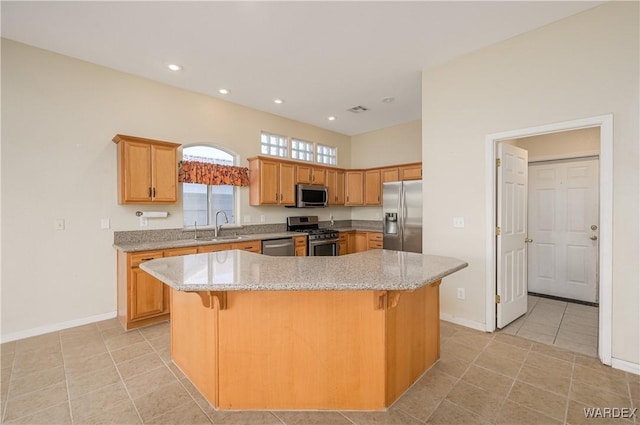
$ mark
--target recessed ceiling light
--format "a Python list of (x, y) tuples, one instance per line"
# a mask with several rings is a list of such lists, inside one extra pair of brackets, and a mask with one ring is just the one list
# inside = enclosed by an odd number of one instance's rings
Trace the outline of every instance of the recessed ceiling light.
[(274, 99), (273, 102), (277, 104), (283, 104), (284, 102), (284, 100), (280, 99)]
[(382, 99), (382, 102), (385, 103), (390, 103), (394, 102), (395, 98), (393, 97), (386, 97)]
[(230, 94), (230, 90), (222, 88), (217, 91), (221, 94), (227, 95), (225, 94)]
[(182, 70), (182, 66), (175, 64), (167, 64), (168, 68), (173, 71), (178, 71)]
[(334, 116), (329, 116), (327, 119), (330, 121), (332, 121), (336, 120), (336, 117)]

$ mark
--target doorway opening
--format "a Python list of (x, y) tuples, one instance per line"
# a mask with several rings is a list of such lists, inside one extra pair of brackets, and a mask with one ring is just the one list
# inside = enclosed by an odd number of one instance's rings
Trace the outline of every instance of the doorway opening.
[[(578, 290), (581, 294), (562, 292), (548, 295), (574, 299), (587, 298), (582, 301), (600, 303), (597, 310), (587, 310), (595, 307), (571, 303), (546, 297), (528, 296), (520, 290), (519, 297), (525, 296), (529, 308), (521, 313), (525, 315), (524, 321), (533, 314), (551, 321), (552, 316), (558, 319), (558, 327), (566, 320), (567, 325), (590, 322), (597, 327), (598, 356), (603, 363), (611, 365), (611, 301), (612, 283), (611, 279), (612, 243), (611, 239), (612, 221), (612, 154), (613, 148), (612, 115), (602, 116), (489, 135), (486, 139), (488, 193), (487, 198), (487, 309), (486, 323), (487, 331), (494, 331), (501, 307), (511, 308), (508, 304), (498, 305), (496, 294), (500, 295), (499, 278), (501, 255), (496, 252), (501, 242), (495, 233), (500, 231), (497, 218), (502, 206), (496, 201), (503, 195), (499, 192), (496, 159), (497, 147), (520, 144), (532, 151), (532, 165), (542, 171), (542, 176), (563, 175), (563, 179), (552, 184), (567, 184), (567, 171), (570, 178), (582, 176), (580, 181), (585, 180), (586, 166), (597, 179), (595, 191), (600, 200), (595, 217), (580, 218), (596, 222), (587, 224), (595, 240), (589, 240), (590, 246), (579, 247), (572, 241), (568, 241), (571, 248), (569, 263), (576, 266), (560, 272), (570, 274), (570, 283), (562, 290)], [(566, 132), (572, 130), (595, 134), (599, 142), (590, 149), (584, 149), (576, 155), (574, 150), (574, 165), (567, 161), (567, 152), (543, 153), (532, 143), (539, 142), (552, 133)], [(560, 251), (566, 256), (567, 247), (554, 251), (553, 245), (543, 239), (543, 231), (538, 235), (541, 243), (537, 250), (538, 254), (547, 255), (543, 260), (546, 265), (557, 263), (557, 258), (551, 258)], [(557, 275), (559, 271), (536, 267), (537, 272), (542, 271), (540, 281), (555, 290), (560, 285), (549, 285), (550, 278)], [(570, 192), (570, 205), (584, 201), (585, 191), (581, 189)], [(586, 288), (588, 279), (584, 273), (586, 265), (594, 268), (594, 276), (590, 284), (594, 284), (599, 281), (599, 286)], [(543, 202), (544, 220), (552, 219), (549, 202)], [(507, 258), (524, 257), (516, 250), (512, 250)], [(554, 191), (545, 186), (542, 197), (551, 195)], [(537, 240), (527, 235), (523, 239), (532, 244)], [(599, 258), (588, 257), (590, 248)], [(513, 261), (514, 270), (522, 265)], [(592, 166), (595, 158), (598, 166), (594, 170)], [(526, 258), (523, 262), (526, 273)]]

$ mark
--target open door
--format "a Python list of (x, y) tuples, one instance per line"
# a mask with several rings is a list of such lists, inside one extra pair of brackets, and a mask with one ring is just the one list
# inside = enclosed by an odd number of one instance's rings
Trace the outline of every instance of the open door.
[(527, 236), (528, 154), (526, 150), (501, 142), (498, 146), (497, 189), (497, 227), (496, 231), (497, 243), (497, 327), (502, 328), (527, 312), (527, 258), (526, 245), (529, 241)]

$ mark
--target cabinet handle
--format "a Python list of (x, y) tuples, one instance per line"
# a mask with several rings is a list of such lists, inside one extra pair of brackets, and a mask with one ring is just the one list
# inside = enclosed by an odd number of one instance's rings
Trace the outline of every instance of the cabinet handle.
[(156, 196), (156, 191), (155, 186), (152, 191), (153, 193), (152, 197), (155, 198)]
[(149, 187), (149, 193), (148, 197), (151, 198), (152, 196), (152, 189), (153, 188)]
[(278, 193), (276, 192), (275, 200), (278, 201)]
[(283, 195), (281, 192), (280, 197), (280, 201), (284, 200), (283, 199)]
[(144, 262), (149, 261), (155, 259), (153, 258), (144, 258), (140, 260), (140, 262)]

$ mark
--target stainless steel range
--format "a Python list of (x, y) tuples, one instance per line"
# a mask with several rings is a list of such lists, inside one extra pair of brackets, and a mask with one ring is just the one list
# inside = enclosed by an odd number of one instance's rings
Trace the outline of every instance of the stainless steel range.
[(303, 232), (308, 234), (308, 256), (338, 256), (338, 248), (339, 232), (333, 229), (319, 228), (318, 220), (318, 216), (295, 216), (291, 217), (287, 217), (287, 231)]

